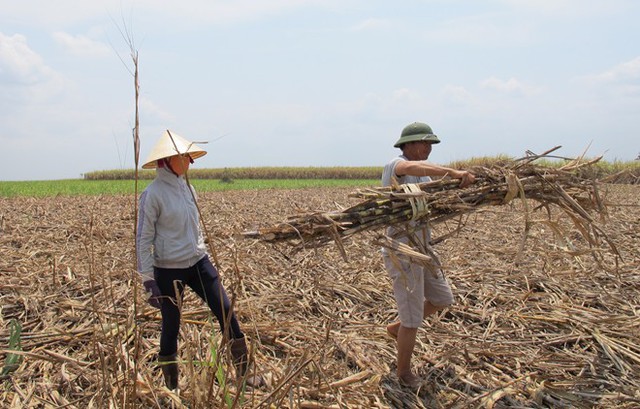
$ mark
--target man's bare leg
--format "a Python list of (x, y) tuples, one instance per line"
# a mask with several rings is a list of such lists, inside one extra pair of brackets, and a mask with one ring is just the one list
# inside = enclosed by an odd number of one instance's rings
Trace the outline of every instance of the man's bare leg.
[(424, 316), (425, 318), (445, 308), (446, 307), (441, 307), (433, 305), (430, 301), (425, 301), (424, 304)]
[[(410, 328), (402, 326), (400, 322), (398, 321), (388, 325), (386, 329), (389, 335), (396, 339), (397, 345), (397, 375), (402, 382), (412, 387), (418, 387), (420, 383), (420, 378), (414, 374), (411, 369), (411, 359), (416, 342), (417, 328)], [(424, 317), (430, 316), (444, 308), (435, 306), (428, 301), (424, 302)]]
[(410, 328), (400, 325), (397, 338), (397, 376), (401, 381), (411, 387), (418, 387), (420, 383), (420, 379), (411, 371), (411, 359), (416, 342), (417, 328)]
[[(443, 309), (443, 307), (439, 307), (435, 306), (428, 301), (424, 301), (424, 316), (425, 318)], [(397, 340), (398, 334), (399, 329), (401, 325), (400, 320), (390, 324), (385, 328), (390, 336)]]
[(397, 321), (388, 325), (387, 325), (386, 329), (388, 334), (397, 341), (398, 333), (399, 329), (401, 325), (400, 321)]

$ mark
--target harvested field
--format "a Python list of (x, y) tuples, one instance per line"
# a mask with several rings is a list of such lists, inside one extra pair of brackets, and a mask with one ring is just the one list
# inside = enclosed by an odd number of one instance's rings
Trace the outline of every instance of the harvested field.
[[(536, 211), (523, 252), (519, 253), (525, 223), (521, 203), (485, 208), (469, 216), (461, 232), (436, 245), (454, 290), (456, 305), (427, 321), (418, 336), (416, 367), (427, 383), (417, 394), (399, 385), (394, 376), (395, 347), (384, 328), (395, 317), (395, 305), (378, 247), (372, 244), (376, 231), (358, 235), (344, 242), (346, 262), (334, 244), (292, 253), (290, 247), (239, 238), (241, 232), (276, 223), (299, 210), (329, 211), (358, 202), (347, 197), (352, 189), (283, 191), (273, 190), (200, 194), (200, 201), (227, 289), (234, 295), (239, 318), (256, 351), (257, 366), (267, 375), (267, 389), (239, 394), (230, 380), (214, 382), (219, 335), (203, 304), (188, 290), (181, 335), (181, 400), (164, 388), (155, 360), (159, 335), (159, 313), (141, 301), (143, 294), (134, 276), (133, 197), (114, 196), (0, 199), (0, 408), (180, 407), (367, 408), (640, 408), (640, 186), (625, 185), (606, 186), (609, 216), (601, 225), (622, 256), (620, 261), (603, 248), (602, 263), (597, 263), (583, 239), (570, 222), (553, 212), (551, 224), (545, 211)], [(447, 222), (438, 226), (434, 236), (446, 234)]]

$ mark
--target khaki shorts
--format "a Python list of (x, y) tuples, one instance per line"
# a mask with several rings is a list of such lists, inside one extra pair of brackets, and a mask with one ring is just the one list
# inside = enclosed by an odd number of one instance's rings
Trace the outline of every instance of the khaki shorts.
[(403, 327), (419, 328), (424, 318), (424, 304), (427, 300), (433, 305), (439, 307), (445, 307), (453, 304), (454, 300), (451, 288), (441, 269), (435, 264), (427, 266), (413, 262), (402, 256), (398, 256), (395, 263), (388, 254), (383, 254), (385, 267), (392, 281), (395, 299), (397, 303), (399, 319)]

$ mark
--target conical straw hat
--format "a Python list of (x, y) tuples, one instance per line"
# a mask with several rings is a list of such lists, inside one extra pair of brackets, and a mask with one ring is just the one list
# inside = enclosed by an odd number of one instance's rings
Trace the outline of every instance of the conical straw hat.
[(160, 138), (148, 156), (142, 167), (144, 169), (152, 169), (157, 167), (157, 160), (180, 154), (184, 154), (188, 153), (193, 160), (206, 155), (207, 152), (193, 143), (188, 141), (170, 130), (166, 130), (162, 134)]

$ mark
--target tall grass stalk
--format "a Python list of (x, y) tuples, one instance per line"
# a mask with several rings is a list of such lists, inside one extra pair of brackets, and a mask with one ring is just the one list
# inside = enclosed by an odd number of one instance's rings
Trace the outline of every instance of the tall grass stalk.
[[(134, 226), (133, 224), (135, 254), (137, 255), (137, 235), (138, 213), (138, 183), (139, 175), (138, 171), (139, 165), (140, 143), (139, 130), (140, 126), (139, 121), (139, 67), (138, 52), (134, 46), (133, 40), (129, 35), (128, 40), (132, 60), (134, 67), (135, 116), (135, 121), (133, 130), (134, 160), (134, 214)], [(140, 346), (140, 333), (137, 328), (137, 325), (134, 325), (134, 366), (133, 371), (132, 394), (134, 400), (137, 396), (137, 378), (139, 370)], [(135, 256), (132, 262), (133, 264), (131, 274), (131, 283), (133, 296), (133, 313), (134, 323), (136, 319), (138, 310), (138, 301), (136, 287), (138, 283), (137, 276), (137, 256)], [(130, 404), (135, 406), (135, 401), (131, 399)]]

